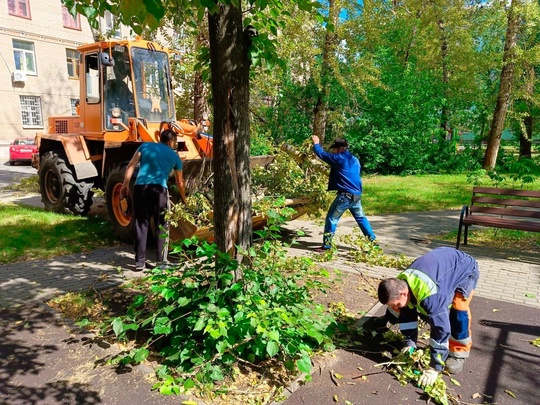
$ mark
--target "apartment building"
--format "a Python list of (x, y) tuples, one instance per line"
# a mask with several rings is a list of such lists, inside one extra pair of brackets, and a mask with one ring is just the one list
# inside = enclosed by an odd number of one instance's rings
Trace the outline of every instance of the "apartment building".
[(38, 132), (48, 132), (48, 116), (75, 115), (75, 103), (79, 98), (79, 56), (76, 48), (85, 43), (93, 42), (96, 36), (108, 33), (113, 37), (126, 38), (132, 36), (131, 29), (124, 27), (115, 28), (114, 16), (108, 15), (101, 19), (99, 31), (94, 31), (84, 17), (78, 16), (73, 18), (59, 0), (0, 0), (0, 143), (10, 143), (16, 136), (26, 136), (33, 137)]

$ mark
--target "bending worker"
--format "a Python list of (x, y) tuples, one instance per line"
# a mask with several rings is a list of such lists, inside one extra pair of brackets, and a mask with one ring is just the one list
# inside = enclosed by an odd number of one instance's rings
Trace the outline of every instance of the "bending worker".
[(186, 205), (186, 198), (182, 170), (182, 162), (175, 149), (176, 139), (176, 133), (167, 129), (162, 132), (158, 143), (150, 142), (145, 142), (140, 145), (126, 168), (124, 181), (120, 192), (122, 197), (127, 197), (130, 191), (129, 186), (136, 167), (140, 162), (140, 165), (133, 192), (133, 199), (135, 223), (134, 227), (135, 235), (135, 271), (141, 271), (145, 269), (146, 261), (146, 250), (148, 230), (151, 216), (159, 229), (165, 229), (167, 233), (167, 238), (157, 237), (156, 243), (157, 255), (157, 264), (162, 265), (167, 263), (168, 225), (165, 219), (165, 214), (169, 204), (168, 184), (169, 174), (174, 170), (175, 180), (182, 202)]
[(445, 369), (452, 374), (461, 372), (466, 358), (468, 358), (472, 343), (470, 331), (471, 325), (470, 302), (479, 277), (478, 265), (474, 258), (458, 250), (448, 247), (439, 247), (415, 260), (409, 267), (395, 278), (384, 279), (378, 286), (378, 297), (380, 302), (388, 306), (387, 314), (380, 321), (399, 322), (400, 331), (404, 337), (403, 353), (411, 353), (416, 346), (418, 334), (418, 315), (430, 324), (430, 347), (431, 353), (430, 368), (424, 371), (419, 380), (419, 386), (423, 387), (431, 385), (435, 382), (439, 373)]

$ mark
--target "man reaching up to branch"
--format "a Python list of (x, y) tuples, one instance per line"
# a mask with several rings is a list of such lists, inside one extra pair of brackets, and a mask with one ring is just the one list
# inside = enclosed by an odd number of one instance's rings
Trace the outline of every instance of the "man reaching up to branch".
[(367, 218), (364, 215), (361, 203), (362, 187), (362, 183), (360, 174), (361, 166), (358, 158), (352, 155), (348, 149), (349, 146), (347, 140), (338, 137), (330, 147), (332, 153), (324, 151), (320, 144), (318, 136), (312, 136), (313, 146), (314, 153), (322, 160), (330, 165), (330, 172), (328, 186), (328, 191), (337, 191), (337, 194), (328, 211), (325, 221), (323, 240), (323, 246), (316, 251), (322, 251), (330, 249), (332, 245), (332, 240), (336, 230), (338, 222), (345, 211), (349, 210), (355, 219), (362, 232), (370, 241), (374, 241), (376, 237)]

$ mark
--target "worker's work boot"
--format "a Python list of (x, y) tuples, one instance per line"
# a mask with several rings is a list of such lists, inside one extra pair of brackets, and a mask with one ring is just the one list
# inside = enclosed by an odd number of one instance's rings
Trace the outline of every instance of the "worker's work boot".
[(458, 358), (450, 356), (449, 356), (446, 361), (446, 370), (451, 374), (456, 374), (461, 372), (463, 368), (465, 360), (465, 358)]

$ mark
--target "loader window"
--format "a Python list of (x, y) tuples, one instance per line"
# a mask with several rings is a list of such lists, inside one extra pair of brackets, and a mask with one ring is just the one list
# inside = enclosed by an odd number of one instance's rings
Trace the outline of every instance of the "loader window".
[(89, 103), (94, 104), (100, 102), (99, 79), (99, 70), (98, 57), (97, 53), (85, 55), (85, 67), (86, 89), (86, 101)]
[(172, 97), (169, 62), (167, 53), (148, 49), (138, 48), (132, 48), (133, 68), (137, 98), (138, 116), (152, 122), (171, 121), (175, 121), (175, 115)]
[[(121, 118), (122, 122), (127, 125), (130, 117), (136, 116), (132, 82), (131, 77), (131, 67), (128, 53), (126, 49), (116, 47), (112, 54), (114, 61), (113, 66), (103, 66), (104, 86), (104, 94), (106, 110), (106, 128), (112, 130), (123, 130), (123, 127), (111, 121), (111, 118)], [(116, 113), (114, 109), (120, 109)]]

